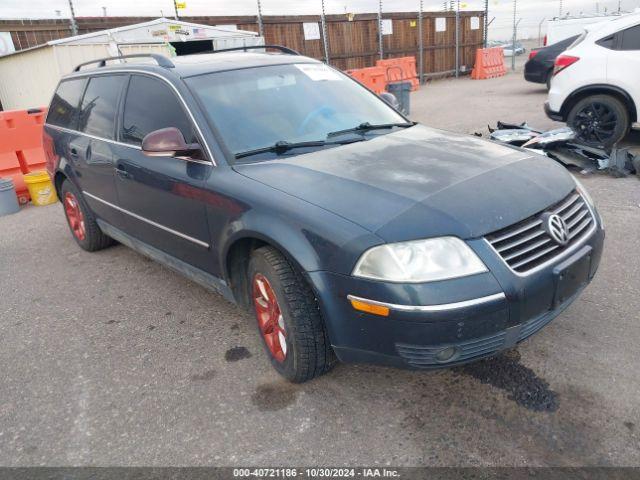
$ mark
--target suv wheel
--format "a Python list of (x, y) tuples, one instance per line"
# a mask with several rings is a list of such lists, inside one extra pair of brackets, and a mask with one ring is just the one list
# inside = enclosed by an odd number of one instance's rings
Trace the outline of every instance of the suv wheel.
[(65, 180), (62, 184), (61, 189), (61, 199), (67, 221), (73, 236), (79, 246), (85, 250), (90, 252), (100, 250), (112, 245), (114, 241), (102, 232), (96, 222), (93, 214), (77, 189), (69, 180)]
[(629, 113), (623, 103), (609, 95), (594, 95), (580, 100), (571, 110), (568, 116), (567, 123), (576, 133), (579, 139), (588, 145), (609, 148), (624, 138), (628, 132), (630, 127)]
[(330, 344), (315, 295), (303, 277), (287, 259), (274, 248), (268, 246), (257, 249), (252, 253), (248, 269), (248, 279), (249, 289), (259, 331), (263, 339), (265, 347), (274, 368), (289, 381), (301, 383), (321, 375), (329, 370), (335, 362), (335, 356)]

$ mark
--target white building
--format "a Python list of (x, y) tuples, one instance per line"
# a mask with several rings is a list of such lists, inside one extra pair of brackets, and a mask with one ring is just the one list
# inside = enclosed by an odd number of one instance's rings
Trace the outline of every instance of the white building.
[(43, 45), (19, 51), (0, 57), (0, 102), (4, 110), (23, 109), (47, 106), (60, 77), (72, 71), (78, 64), (99, 58), (137, 53), (160, 53), (168, 57), (221, 49), (246, 46), (263, 45), (265, 40), (255, 32), (236, 29), (229, 25), (217, 27), (161, 18), (152, 21), (50, 41)]

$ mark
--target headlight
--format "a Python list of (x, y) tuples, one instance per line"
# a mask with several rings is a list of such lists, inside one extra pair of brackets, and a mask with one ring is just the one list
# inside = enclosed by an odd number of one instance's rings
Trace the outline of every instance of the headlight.
[(455, 237), (440, 237), (436, 238), (382, 245), (370, 249), (363, 254), (354, 268), (353, 275), (359, 277), (394, 282), (415, 283), (428, 282), (466, 276), (484, 272), (488, 269), (465, 242)]

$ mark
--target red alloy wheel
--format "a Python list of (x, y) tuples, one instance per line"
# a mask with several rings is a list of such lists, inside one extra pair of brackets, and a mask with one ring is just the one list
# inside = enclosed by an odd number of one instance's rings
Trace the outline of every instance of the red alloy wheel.
[(69, 224), (73, 233), (78, 240), (82, 241), (86, 238), (85, 225), (85, 220), (78, 201), (74, 194), (70, 192), (66, 192), (64, 199), (64, 207)]
[(286, 335), (282, 313), (275, 294), (269, 282), (264, 275), (258, 273), (254, 275), (253, 284), (253, 297), (258, 324), (264, 340), (273, 358), (282, 363), (286, 357), (287, 352)]

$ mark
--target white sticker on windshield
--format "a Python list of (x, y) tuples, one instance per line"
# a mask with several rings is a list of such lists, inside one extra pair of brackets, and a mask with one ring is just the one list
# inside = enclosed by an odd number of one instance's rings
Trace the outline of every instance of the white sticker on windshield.
[(315, 81), (329, 81), (344, 80), (344, 78), (338, 73), (324, 64), (296, 64), (295, 66), (312, 80)]

